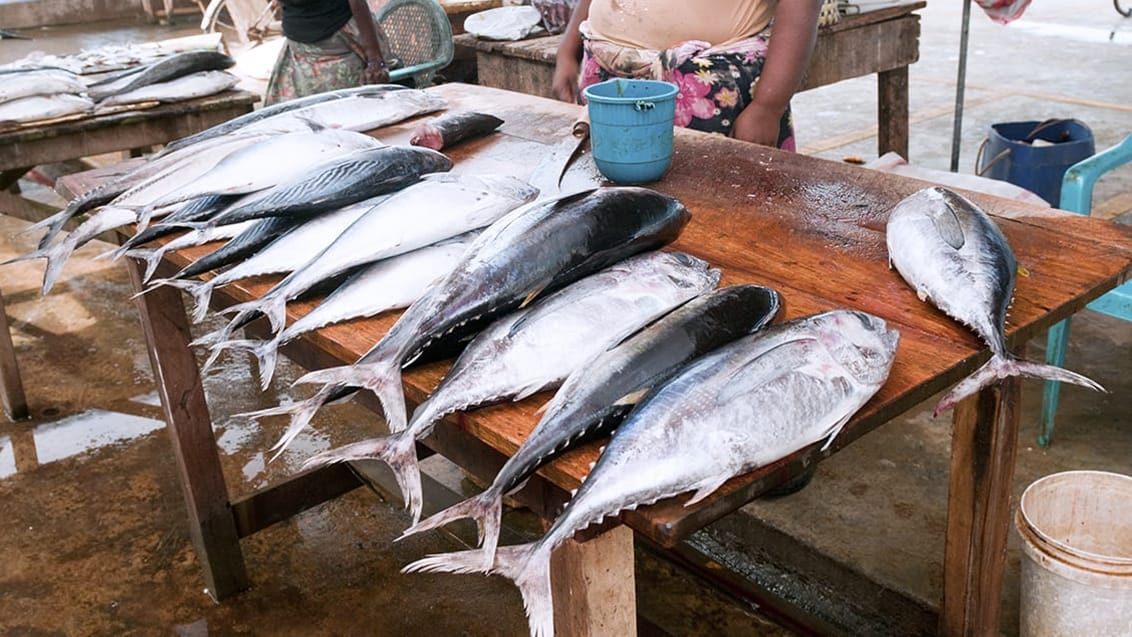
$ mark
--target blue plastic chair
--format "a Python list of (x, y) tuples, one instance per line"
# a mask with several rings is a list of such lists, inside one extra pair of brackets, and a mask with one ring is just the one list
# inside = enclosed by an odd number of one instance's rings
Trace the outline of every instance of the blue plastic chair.
[[(1132, 161), (1132, 134), (1118, 144), (1072, 166), (1064, 174), (1060, 199), (1060, 209), (1084, 215), (1091, 214), (1093, 188), (1098, 178), (1103, 174)], [(1117, 318), (1132, 321), (1132, 281), (1128, 281), (1089, 304), (1088, 308)], [(1046, 381), (1044, 386), (1041, 419), (1041, 430), (1037, 440), (1040, 446), (1047, 447), (1051, 444), (1055, 417), (1060, 391), (1060, 382)], [(1070, 318), (1049, 329), (1047, 340), (1046, 362), (1053, 365), (1064, 366), (1070, 323)]]
[(453, 60), (454, 48), (451, 24), (443, 7), (435, 0), (391, 0), (380, 8), (375, 18), (384, 33), (391, 55), (399, 61), (400, 66), (389, 71), (391, 82), (398, 82), (411, 77), (418, 89), (431, 84), (436, 71), (448, 65)]

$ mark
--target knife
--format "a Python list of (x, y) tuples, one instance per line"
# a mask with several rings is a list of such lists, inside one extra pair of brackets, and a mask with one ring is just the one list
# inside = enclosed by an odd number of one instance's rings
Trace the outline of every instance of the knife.
[(571, 135), (553, 146), (549, 153), (542, 158), (529, 179), (529, 183), (540, 190), (540, 198), (558, 196), (561, 192), (561, 180), (571, 162), (576, 156), (588, 138), (590, 128), (587, 116), (583, 115), (572, 126)]

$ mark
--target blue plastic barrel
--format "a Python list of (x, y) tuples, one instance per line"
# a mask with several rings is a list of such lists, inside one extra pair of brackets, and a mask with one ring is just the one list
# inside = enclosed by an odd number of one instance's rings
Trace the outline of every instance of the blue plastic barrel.
[(673, 146), (673, 124), (677, 87), (671, 83), (654, 80), (626, 79), (612, 79), (585, 87), (583, 92), (588, 104), (592, 150), (592, 155), (599, 170), (608, 180), (623, 184), (637, 184), (658, 180), (670, 165)]
[[(1093, 155), (1095, 151), (1094, 140), (1091, 130), (1082, 122), (1071, 119), (1001, 123), (991, 125), (978, 169), (980, 175), (1014, 184), (1035, 193), (1054, 206), (1059, 205), (1063, 175), (1069, 167)], [(1035, 139), (1050, 143), (1034, 145)]]

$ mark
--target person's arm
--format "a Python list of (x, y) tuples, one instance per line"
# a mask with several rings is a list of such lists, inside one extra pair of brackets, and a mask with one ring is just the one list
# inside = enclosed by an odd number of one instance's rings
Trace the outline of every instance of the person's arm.
[(779, 122), (808, 67), (816, 38), (821, 0), (779, 0), (765, 63), (752, 101), (737, 117), (731, 134), (736, 138), (773, 147), (777, 142)]
[(358, 29), (365, 58), (366, 65), (362, 73), (362, 83), (371, 84), (387, 83), (389, 79), (388, 69), (382, 53), (377, 35), (375, 23), (368, 4), (366, 0), (348, 0), (351, 12)]
[(555, 69), (552, 85), (553, 94), (561, 101), (576, 103), (578, 90), (578, 77), (583, 46), (579, 28), (581, 23), (587, 18), (591, 0), (579, 0), (573, 12), (570, 20), (565, 30), (562, 34), (560, 44), (557, 52)]

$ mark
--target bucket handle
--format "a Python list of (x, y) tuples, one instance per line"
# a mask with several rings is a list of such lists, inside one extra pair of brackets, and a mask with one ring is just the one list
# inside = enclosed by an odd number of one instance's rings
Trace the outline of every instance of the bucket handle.
[(1011, 150), (1010, 148), (1006, 148), (989, 161), (987, 165), (980, 169), (979, 166), (983, 152), (990, 138), (984, 138), (978, 148), (975, 160), (975, 169), (976, 175), (981, 177), (987, 171), (996, 163), (1008, 156)]
[(654, 102), (646, 100), (637, 100), (634, 105), (634, 110), (639, 111), (652, 110), (656, 105)]
[(1051, 118), (1038, 123), (1025, 137), (1022, 141), (1032, 143), (1034, 136), (1036, 135), (1042, 130), (1051, 126), (1067, 122), (1078, 121), (1074, 119)]

